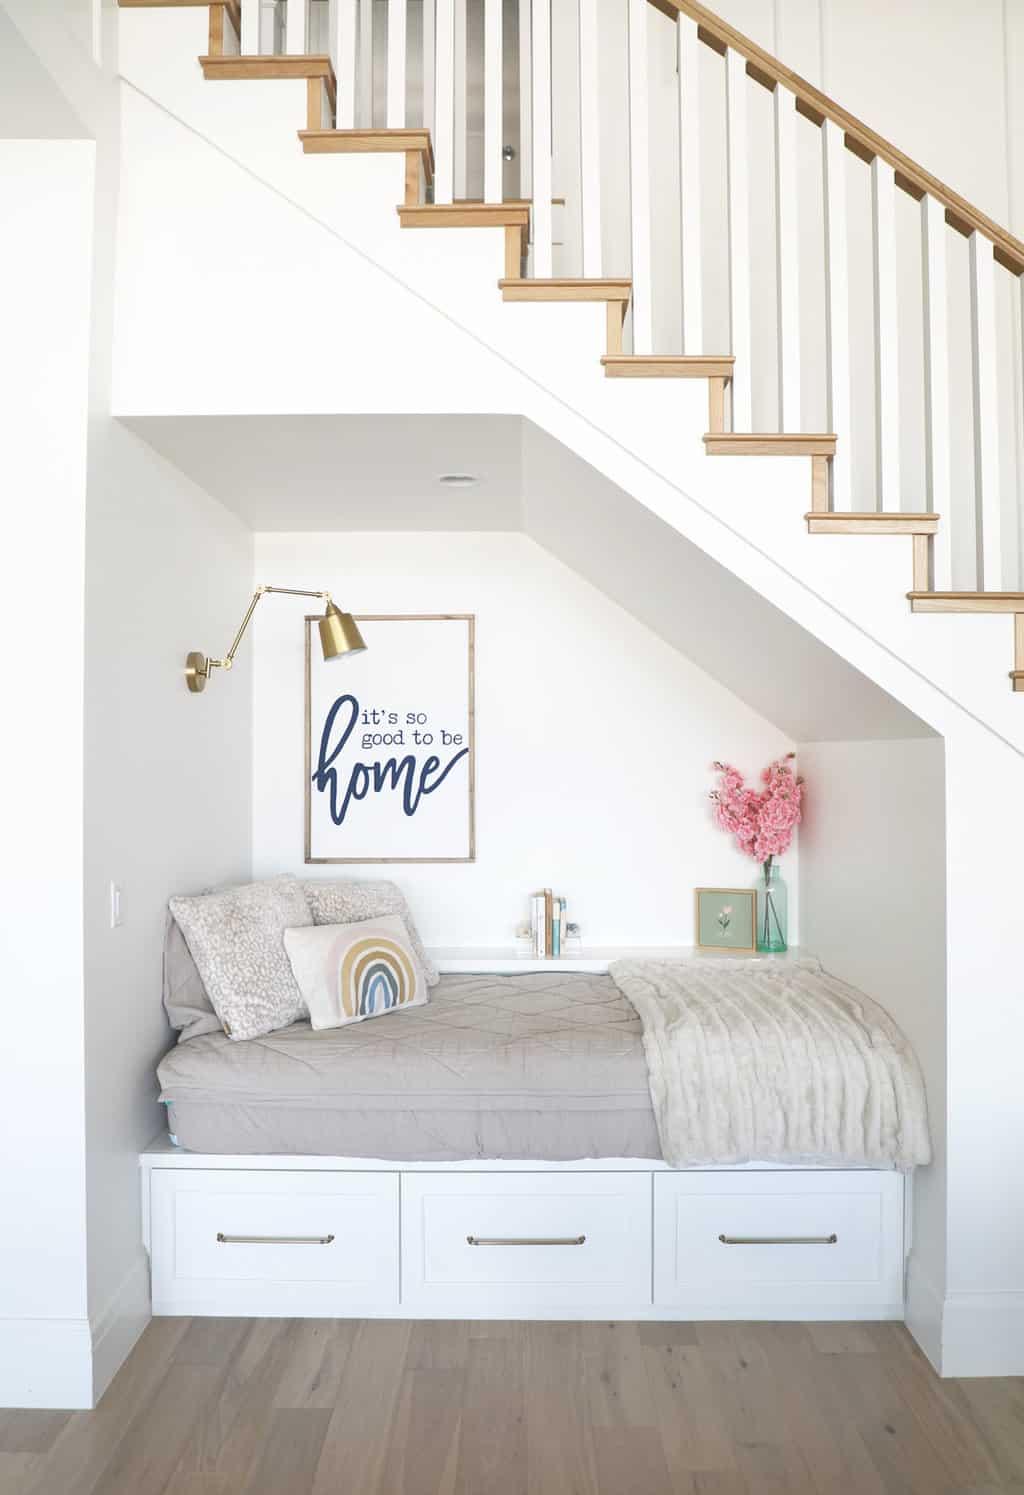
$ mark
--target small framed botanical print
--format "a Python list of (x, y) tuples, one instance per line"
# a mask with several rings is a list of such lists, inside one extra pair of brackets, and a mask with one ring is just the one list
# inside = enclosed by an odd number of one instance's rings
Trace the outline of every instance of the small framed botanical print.
[(697, 888), (695, 892), (695, 946), (700, 951), (710, 951), (751, 954), (756, 952), (756, 891), (752, 889), (729, 889)]

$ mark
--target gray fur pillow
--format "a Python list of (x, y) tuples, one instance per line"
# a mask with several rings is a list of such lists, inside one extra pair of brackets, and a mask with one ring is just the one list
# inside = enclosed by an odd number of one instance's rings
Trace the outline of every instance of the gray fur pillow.
[(397, 914), (404, 922), (410, 942), (422, 968), (427, 986), (432, 987), (438, 984), (440, 978), (437, 968), (427, 955), (403, 894), (395, 883), (389, 880), (322, 879), (306, 881), (302, 884), (315, 925), (353, 923)]
[(255, 1038), (284, 1027), (308, 1015), (284, 947), (284, 929), (310, 926), (313, 921), (301, 884), (289, 875), (216, 893), (169, 899), (170, 911), (185, 937), (212, 1005), (227, 1036), (237, 1040)]

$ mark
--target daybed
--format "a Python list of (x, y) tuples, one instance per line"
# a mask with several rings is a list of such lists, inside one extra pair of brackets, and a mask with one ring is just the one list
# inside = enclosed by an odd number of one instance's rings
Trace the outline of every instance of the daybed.
[[(671, 1168), (661, 1157), (674, 1106), (678, 1132), (701, 1133), (704, 1099), (718, 1136), (723, 1100), (706, 1031), (700, 1031), (702, 1081), (672, 1071), (668, 1028), (691, 1010), (671, 986), (680, 976), (638, 966), (617, 979), (639, 983), (632, 1004), (608, 975), (569, 974), (552, 967), (520, 975), (446, 975), (432, 990), (428, 1005), (317, 1033), (305, 1021), (248, 1041), (232, 1041), (219, 1027), (179, 932), (169, 925), (167, 1010), (187, 1031), (158, 1067), (170, 1133), (143, 1154), (143, 1212), (152, 1265), (154, 1313), (426, 1317), (901, 1318), (911, 1176), (892, 1166), (830, 1166), (827, 1147), (815, 1166), (775, 1162)], [(795, 1041), (786, 1039), (763, 991), (759, 999), (779, 1041), (747, 1052), (748, 1082), (733, 1065), (732, 1089), (742, 1095), (767, 1085), (782, 1119), (799, 1088)], [(877, 1008), (865, 1050), (880, 1045), (898, 1084), (902, 1036)], [(908, 1108), (898, 1098), (881, 1125), (841, 1118), (854, 1146), (888, 1136)], [(837, 984), (827, 1001), (843, 1004), (857, 1043), (858, 994)], [(652, 1106), (648, 1070), (665, 1059)], [(922, 1108), (915, 1122), (918, 1149), (928, 1144)], [(741, 1013), (736, 986), (721, 999)], [(724, 1036), (724, 1053), (729, 1064), (737, 1038)], [(671, 1025), (651, 1015), (675, 1012)], [(708, 1014), (719, 999), (705, 993)]]

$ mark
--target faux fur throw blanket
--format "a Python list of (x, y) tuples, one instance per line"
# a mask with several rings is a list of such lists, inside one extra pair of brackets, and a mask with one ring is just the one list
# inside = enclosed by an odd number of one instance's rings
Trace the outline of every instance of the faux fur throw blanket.
[(609, 974), (640, 1015), (653, 1104), (665, 1160), (675, 1167), (755, 1161), (838, 1166), (894, 1166), (903, 1170), (931, 1160), (924, 1088), (917, 1060), (908, 1042), (889, 1015), (864, 994), (825, 973), (816, 960), (763, 961), (700, 957), (684, 962), (625, 960), (612, 963)]

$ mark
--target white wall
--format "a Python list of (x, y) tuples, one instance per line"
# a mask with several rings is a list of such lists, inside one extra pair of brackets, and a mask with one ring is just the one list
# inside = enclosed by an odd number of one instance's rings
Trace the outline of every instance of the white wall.
[[(183, 656), (192, 647), (217, 654), (227, 647), (252, 588), (252, 536), (237, 520), (115, 420), (97, 415), (90, 432), (86, 559), (85, 844), (85, 1048), (89, 1311), (97, 1347), (97, 1393), (148, 1316), (148, 1263), (142, 1250), (137, 1156), (164, 1124), (156, 1099), (155, 1063), (173, 1040), (161, 1007), (161, 955), (167, 899), (174, 892), (247, 877), (250, 863), (251, 709), (248, 680), (215, 681), (200, 697), (186, 691)], [(111, 928), (110, 883), (122, 889), (122, 926)]]
[[(474, 612), (477, 617), (477, 862), (466, 866), (339, 867), (336, 875), (392, 875), (406, 889), (426, 942), (437, 945), (509, 945), (536, 886), (553, 886), (565, 894), (589, 944), (690, 944), (695, 885), (752, 886), (757, 871), (711, 823), (706, 792), (713, 786), (712, 761), (724, 755), (752, 774), (792, 745), (788, 738), (523, 534), (369, 534), (257, 535), (257, 578), (277, 585), (325, 588), (354, 612)], [(302, 873), (303, 606), (272, 597), (257, 613), (254, 656), (238, 665), (255, 671), (253, 857), (256, 876), (287, 870)], [(785, 864), (796, 902), (796, 848)]]
[(946, 1281), (946, 869), (944, 744), (938, 738), (910, 741), (814, 743), (800, 746), (800, 762), (807, 779), (805, 818), (801, 833), (801, 905), (804, 942), (833, 973), (868, 993), (890, 1012), (914, 1045), (926, 1083), (934, 1161), (914, 1176), (914, 1239), (907, 1314), (934, 1361), (940, 1358), (939, 1328)]
[[(137, 1151), (160, 1127), (152, 1066), (170, 1037), (160, 1009), (160, 951), (167, 894), (200, 878), (245, 875), (249, 864), (249, 704), (245, 684), (229, 698), (195, 701), (182, 684), (184, 652), (226, 642), (250, 591), (252, 539), (238, 522), (110, 417), (110, 372), (120, 140), (113, 48), (107, 47), (106, 72), (95, 66), (102, 30), (95, 0), (63, 0), (58, 8), (8, 0), (0, 21), (0, 135), (90, 135), (88, 140), (8, 140), (0, 144), (3, 232), (0, 236), (2, 478), (8, 569), (0, 606), (13, 649), (8, 681), (16, 728), (0, 737), (4, 866), (2, 945), (7, 1003), (0, 1063), (0, 1141), (5, 1195), (0, 1256), (0, 1405), (90, 1406), (148, 1318), (148, 1271), (141, 1251)], [(124, 886), (124, 927), (110, 930), (109, 882)]]
[(0, 1404), (48, 1405), (51, 1392), (70, 1405), (84, 1405), (91, 1388), (86, 1282), (82, 941), (83, 773), (82, 747), (84, 546), (91, 250), (95, 149), (90, 141), (0, 141), (4, 228), (0, 236), (0, 311), (4, 348), (0, 364), (4, 514), (4, 576), (0, 594), (0, 620), (8, 647), (0, 753), (0, 884), (0, 959), (3, 971), (3, 1040), (0, 1044), (0, 1174), (3, 1180), (0, 1297)]
[(1024, 1116), (1021, 1054), (1024, 1049), (1024, 964), (1021, 957), (1022, 849), (1024, 842), (1024, 796), (1020, 758), (984, 731), (951, 735), (946, 757), (948, 893), (948, 1194), (947, 1294), (943, 1319), (943, 1371), (949, 1375), (1024, 1375), (1024, 1191), (1020, 1163)]

